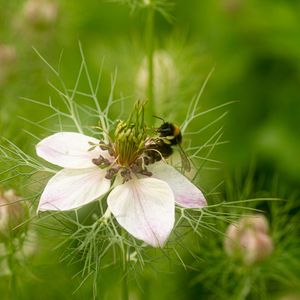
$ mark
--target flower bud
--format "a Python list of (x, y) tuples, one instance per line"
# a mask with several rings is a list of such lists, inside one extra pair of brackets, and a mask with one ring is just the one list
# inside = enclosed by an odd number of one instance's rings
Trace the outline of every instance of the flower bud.
[(271, 239), (268, 233), (268, 223), (265, 217), (261, 214), (257, 214), (252, 216), (248, 217), (241, 218), (237, 224), (233, 224), (229, 225), (226, 233), (226, 237), (224, 243), (224, 247), (227, 254), (231, 257), (238, 258), (242, 260), (246, 265), (251, 265), (255, 263), (263, 260), (269, 256), (272, 252), (273, 248), (273, 244)]
[(21, 198), (16, 195), (15, 191), (9, 190), (4, 192), (0, 192), (0, 240), (5, 240), (9, 238), (17, 236), (25, 230), (26, 226), (21, 225), (28, 217), (28, 209), (21, 201), (20, 203)]
[[(173, 98), (173, 96), (176, 92), (178, 85), (178, 72), (175, 65), (173, 58), (165, 51), (155, 51), (153, 58), (153, 71), (154, 75), (153, 82), (153, 88), (154, 98), (155, 102), (161, 104), (167, 99)], [(148, 76), (147, 59), (145, 58), (142, 63), (138, 71), (137, 76), (136, 82), (137, 92), (140, 97), (144, 98), (147, 96), (148, 82)]]
[(221, 3), (223, 9), (227, 12), (231, 13), (235, 13), (241, 10), (241, 9), (243, 5), (244, 4), (242, 0), (223, 0), (219, 3)]
[(6, 81), (12, 73), (16, 63), (16, 51), (14, 47), (3, 44), (0, 44), (0, 85)]
[(254, 215), (249, 217), (245, 217), (241, 219), (240, 220), (240, 226), (243, 228), (252, 228), (258, 232), (266, 233), (267, 234), (269, 230), (269, 227), (267, 219), (261, 214), (256, 214)]
[(38, 27), (46, 27), (55, 23), (57, 19), (58, 13), (58, 7), (57, 5), (54, 1), (50, 0), (28, 0), (25, 4), (23, 10), (23, 14), (26, 21), (33, 26)]

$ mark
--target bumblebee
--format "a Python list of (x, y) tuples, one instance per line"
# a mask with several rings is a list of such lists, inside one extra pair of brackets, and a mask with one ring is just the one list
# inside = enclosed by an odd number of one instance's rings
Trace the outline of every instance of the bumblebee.
[(166, 140), (170, 142), (171, 143), (165, 142), (168, 144), (172, 146), (181, 144), (182, 140), (182, 136), (180, 128), (176, 125), (172, 123), (164, 122), (160, 127), (155, 130), (159, 133), (161, 138), (165, 138)]
[(187, 171), (191, 171), (191, 166), (186, 154), (183, 150), (181, 146), (182, 136), (180, 128), (176, 125), (172, 123), (166, 122), (163, 119), (163, 124), (159, 127), (154, 130), (160, 135), (152, 141), (154, 142), (147, 146), (147, 150), (146, 152), (150, 158), (151, 158), (155, 161), (159, 161), (163, 158), (167, 158), (173, 154), (173, 146), (178, 146), (177, 148), (180, 154), (183, 169)]

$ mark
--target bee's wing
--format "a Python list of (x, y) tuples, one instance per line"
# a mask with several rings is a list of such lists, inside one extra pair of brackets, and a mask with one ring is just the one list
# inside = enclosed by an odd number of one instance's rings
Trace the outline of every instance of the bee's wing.
[(190, 161), (187, 156), (183, 149), (182, 148), (180, 144), (178, 144), (178, 150), (181, 158), (182, 168), (186, 171), (188, 172), (191, 171), (191, 165)]

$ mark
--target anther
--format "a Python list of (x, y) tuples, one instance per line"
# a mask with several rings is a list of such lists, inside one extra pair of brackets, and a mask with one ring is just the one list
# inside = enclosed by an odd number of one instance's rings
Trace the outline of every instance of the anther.
[(133, 173), (138, 173), (142, 171), (142, 166), (137, 162), (132, 164), (131, 164), (130, 168)]
[(146, 169), (145, 169), (141, 171), (140, 174), (150, 177), (154, 174)]
[(119, 169), (117, 168), (111, 168), (107, 170), (106, 173), (105, 178), (110, 180), (118, 173)]
[(99, 146), (101, 150), (105, 151), (106, 150), (108, 149), (108, 146), (102, 142), (100, 142)]
[(133, 178), (131, 176), (131, 172), (130, 170), (126, 168), (127, 169), (123, 169), (120, 173), (122, 177), (123, 177), (125, 181), (128, 181)]
[(110, 161), (109, 160), (104, 158), (104, 157), (100, 155), (99, 158), (96, 158), (92, 159), (92, 161), (95, 165), (100, 166), (106, 167), (110, 165)]

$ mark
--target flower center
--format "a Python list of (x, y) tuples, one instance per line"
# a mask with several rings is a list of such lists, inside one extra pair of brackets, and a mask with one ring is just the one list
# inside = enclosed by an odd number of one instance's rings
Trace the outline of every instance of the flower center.
[(148, 137), (147, 138), (146, 128), (144, 124), (144, 118), (143, 103), (138, 102), (135, 107), (135, 109), (127, 121), (119, 121), (116, 127), (113, 140), (110, 144), (106, 144), (101, 141), (99, 146), (103, 150), (107, 150), (112, 157), (114, 157), (114, 161), (112, 162), (102, 156), (93, 160), (93, 163), (102, 168), (107, 168), (105, 177), (108, 179), (113, 179), (119, 172), (126, 182), (132, 178), (132, 174), (142, 174), (146, 176), (150, 176), (153, 174), (147, 170), (146, 167), (150, 162), (148, 157), (144, 155), (146, 147), (145, 145)]
[(121, 167), (128, 167), (132, 165), (142, 153), (144, 149), (145, 145), (145, 141), (146, 137), (143, 128), (137, 128), (135, 124), (128, 124), (124, 121), (120, 121), (116, 128), (115, 135), (115, 140), (113, 146), (115, 156), (117, 164)]

